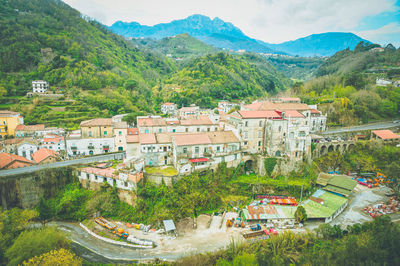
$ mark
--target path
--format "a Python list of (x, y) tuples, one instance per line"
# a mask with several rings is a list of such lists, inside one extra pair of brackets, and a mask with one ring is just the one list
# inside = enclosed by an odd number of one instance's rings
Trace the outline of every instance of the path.
[(0, 172), (0, 177), (15, 175), (26, 174), (41, 170), (64, 167), (68, 166), (98, 162), (110, 161), (115, 159), (120, 160), (125, 158), (125, 152), (121, 152), (119, 153), (113, 153), (101, 155), (94, 156), (78, 159), (64, 161), (46, 164), (43, 164), (26, 167), (18, 168), (14, 169), (2, 170)]
[(322, 132), (322, 135), (338, 134), (342, 133), (355, 132), (369, 130), (385, 129), (397, 127), (400, 127), (400, 123), (395, 123), (392, 121), (388, 121), (390, 122), (379, 122), (361, 125), (359, 126), (354, 126), (338, 128), (326, 130), (327, 131)]

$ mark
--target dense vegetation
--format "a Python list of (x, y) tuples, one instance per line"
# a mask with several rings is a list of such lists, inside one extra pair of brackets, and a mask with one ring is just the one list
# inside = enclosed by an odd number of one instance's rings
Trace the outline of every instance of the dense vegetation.
[(314, 77), (319, 67), (324, 61), (326, 59), (319, 57), (297, 57), (275, 56), (269, 56), (268, 60), (277, 70), (286, 76), (293, 79), (302, 80), (308, 80)]
[(377, 78), (400, 80), (400, 49), (396, 49), (389, 44), (382, 52), (370, 50), (377, 46), (360, 43), (353, 51), (347, 50), (339, 52), (325, 61), (318, 70), (319, 77), (313, 79), (305, 83), (296, 83), (292, 89), (293, 94), (301, 96), (302, 100), (310, 104), (321, 104), (319, 107), (323, 112), (328, 114), (328, 119), (329, 125), (350, 125), (384, 119), (397, 118), (400, 114), (400, 88), (393, 85), (389, 85), (384, 87), (375, 85)]
[(367, 222), (363, 224), (356, 224), (343, 229), (339, 225), (332, 226), (328, 224), (322, 224), (316, 231), (316, 235), (311, 233), (305, 234), (296, 234), (291, 232), (287, 232), (267, 239), (254, 242), (248, 242), (241, 244), (232, 243), (226, 250), (217, 251), (213, 253), (196, 255), (190, 256), (182, 259), (175, 264), (180, 265), (288, 265), (398, 265), (400, 262), (400, 249), (397, 248), (400, 244), (400, 225), (392, 223), (389, 216), (378, 217), (373, 222)]

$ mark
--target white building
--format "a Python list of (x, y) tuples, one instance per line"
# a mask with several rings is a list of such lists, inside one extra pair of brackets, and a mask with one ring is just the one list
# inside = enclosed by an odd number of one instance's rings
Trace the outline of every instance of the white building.
[(179, 117), (181, 118), (185, 118), (189, 116), (198, 116), (200, 113), (200, 108), (198, 106), (192, 105), (189, 107), (183, 107), (179, 109)]
[(167, 102), (161, 105), (161, 112), (164, 114), (172, 115), (176, 115), (177, 111), (177, 105), (174, 103)]
[(197, 132), (209, 132), (218, 130), (218, 124), (214, 124), (209, 117), (205, 116), (200, 116), (193, 118), (182, 119), (180, 120), (176, 118), (163, 118), (159, 116), (141, 116), (137, 118), (137, 123), (140, 134), (145, 133), (162, 133)]
[(32, 81), (32, 87), (33, 93), (46, 93), (49, 88), (49, 86), (48, 82), (41, 80), (35, 80), (37, 81)]
[(46, 148), (55, 151), (59, 152), (60, 151), (65, 151), (66, 146), (64, 137), (62, 136), (54, 135), (50, 134), (50, 135), (43, 136), (45, 137), (41, 140), (41, 144), (43, 148)]
[(127, 147), (126, 141), (127, 131), (128, 127), (126, 122), (113, 122), (113, 135), (115, 144), (115, 151), (126, 151)]
[(240, 106), (239, 104), (231, 103), (227, 101), (222, 101), (218, 102), (218, 109), (224, 112), (225, 113), (227, 113), (232, 109), (238, 106)]
[(34, 153), (39, 149), (39, 145), (36, 140), (30, 139), (24, 139), (24, 140), (18, 143), (17, 146), (17, 155), (21, 156), (27, 159), (32, 161), (33, 160), (32, 155)]
[(66, 139), (67, 153), (70, 156), (82, 156), (91, 155), (102, 154), (115, 151), (115, 144), (113, 136), (107, 137), (109, 138), (104, 137), (100, 138), (82, 138), (80, 130), (77, 130), (69, 133)]

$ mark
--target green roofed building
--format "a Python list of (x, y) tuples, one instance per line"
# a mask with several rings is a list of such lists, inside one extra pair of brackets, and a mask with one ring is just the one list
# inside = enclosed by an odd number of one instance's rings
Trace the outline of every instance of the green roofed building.
[(321, 186), (324, 190), (329, 191), (336, 194), (347, 197), (351, 194), (357, 183), (356, 181), (351, 179), (351, 177), (344, 175), (338, 175), (332, 174), (320, 173), (316, 181), (317, 185)]
[(337, 216), (345, 209), (348, 204), (348, 199), (344, 197), (338, 195), (325, 190), (319, 189), (308, 199), (302, 202), (301, 205), (306, 209), (307, 219), (315, 219), (324, 220), (326, 223), (331, 221)]

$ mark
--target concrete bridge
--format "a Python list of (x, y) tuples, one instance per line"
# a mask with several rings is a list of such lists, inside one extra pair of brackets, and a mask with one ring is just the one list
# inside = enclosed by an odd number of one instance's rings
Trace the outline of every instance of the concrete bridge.
[(332, 151), (337, 151), (341, 153), (343, 153), (346, 151), (350, 150), (355, 147), (356, 140), (350, 140), (346, 141), (334, 141), (317, 143), (315, 148), (313, 152), (313, 157), (315, 158), (320, 157)]

